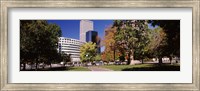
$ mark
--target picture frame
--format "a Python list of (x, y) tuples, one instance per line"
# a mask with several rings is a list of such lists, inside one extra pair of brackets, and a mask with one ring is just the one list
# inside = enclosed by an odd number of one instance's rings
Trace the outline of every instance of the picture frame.
[[(174, 0), (176, 1), (160, 0), (154, 1), (148, 0), (150, 1), (142, 0), (130, 0), (132, 1), (124, 0), (109, 1), (101, 0), (102, 1), (94, 0), (95, 1), (87, 0), (84, 1), (80, 0), (65, 0), (67, 1), (61, 0), (56, 1), (50, 0), (39, 0), (41, 1), (35, 0), (1, 0), (1, 22), (0, 29), (1, 27), (0, 40), (1, 40), (0, 45), (0, 53), (1, 51), (0, 60), (1, 58), (0, 65), (0, 77), (1, 81), (0, 88), (2, 91), (17, 90), (54, 90), (70, 90), (68, 91), (75, 90), (88, 90), (92, 91), (97, 90), (105, 90), (103, 91), (110, 90), (186, 90), (199, 91), (200, 89), (199, 79), (200, 77), (200, 68), (199, 64), (200, 56), (200, 43), (199, 45), (200, 39), (200, 29), (199, 31), (200, 22), (199, 24), (200, 18), (200, 1), (198, 0)], [(166, 83), (162, 83), (158, 84), (158, 83), (153, 84), (143, 83), (128, 83), (130, 84), (120, 83), (116, 84), (106, 83), (107, 84), (102, 83), (88, 84), (90, 83), (78, 84), (58, 84), (52, 83), (40, 84), (30, 83), (32, 84), (24, 83), (16, 84), (12, 83), (8, 83), (8, 75), (9, 77), (8, 68), (8, 59), (9, 61), (8, 53), (9, 55), (8, 46), (8, 15), (9, 17), (8, 12), (9, 8), (28, 8), (26, 7), (31, 8), (66, 8), (105, 8), (131, 8), (129, 7), (136, 8), (183, 8), (181, 7), (188, 8), (192, 8), (192, 19), (193, 17), (192, 24), (193, 22), (192, 27), (193, 28), (192, 33), (192, 63), (193, 65), (192, 70), (193, 68), (192, 77), (192, 83), (178, 83), (174, 84)]]

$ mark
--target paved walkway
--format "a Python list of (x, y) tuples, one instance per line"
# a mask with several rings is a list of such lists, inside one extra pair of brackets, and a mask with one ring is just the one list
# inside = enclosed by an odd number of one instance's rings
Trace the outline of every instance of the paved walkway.
[(100, 67), (96, 67), (92, 66), (93, 67), (88, 67), (89, 70), (94, 71), (113, 71), (113, 70)]

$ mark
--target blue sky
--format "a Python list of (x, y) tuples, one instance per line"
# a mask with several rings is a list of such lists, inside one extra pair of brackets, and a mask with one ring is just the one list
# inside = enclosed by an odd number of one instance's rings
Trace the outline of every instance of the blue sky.
[[(47, 20), (48, 23), (54, 23), (60, 26), (62, 33), (62, 37), (74, 38), (75, 39), (81, 39), (79, 38), (80, 36), (79, 37), (80, 29), (80, 20)], [(93, 21), (94, 25), (94, 31), (97, 31), (98, 32), (98, 36), (102, 37), (100, 38), (103, 39), (104, 33), (104, 31), (105, 29), (113, 24), (113, 20), (90, 20)], [(152, 24), (148, 24), (150, 29), (154, 29), (153, 25), (152, 27), (151, 25)]]
[[(80, 37), (79, 39), (80, 35), (79, 36), (80, 32), (80, 20), (47, 20), (48, 23), (54, 23), (58, 25), (59, 26), (60, 26), (62, 33), (62, 37), (72, 38), (74, 39), (78, 39), (79, 41)], [(104, 36), (104, 31), (105, 29), (113, 24), (113, 20), (90, 20), (93, 21), (94, 27), (94, 31), (97, 31), (98, 33), (98, 35), (102, 40)], [(148, 25), (150, 29), (154, 29), (153, 25), (152, 27), (151, 24), (148, 24)], [(101, 51), (104, 51), (104, 47), (101, 47)]]
[[(54, 23), (60, 26), (62, 33), (62, 37), (66, 37), (70, 38), (79, 39), (80, 35), (79, 37), (80, 29), (80, 20), (48, 20), (48, 23)], [(104, 35), (104, 30), (109, 26), (113, 24), (113, 20), (90, 20), (93, 21), (94, 25), (94, 31), (97, 31), (98, 32), (98, 36), (100, 36), (102, 40)]]

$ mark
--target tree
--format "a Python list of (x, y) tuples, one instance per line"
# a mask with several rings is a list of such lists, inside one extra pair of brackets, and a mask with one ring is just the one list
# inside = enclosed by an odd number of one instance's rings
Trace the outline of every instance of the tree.
[[(147, 46), (148, 53), (149, 55), (147, 56), (151, 57), (155, 57), (158, 58), (164, 56), (162, 53), (165, 45), (166, 45), (166, 35), (164, 31), (161, 27), (158, 27), (153, 30), (149, 31), (149, 41), (150, 41), (148, 45)], [(162, 62), (160, 59), (160, 64)]]
[(62, 62), (64, 62), (63, 66), (64, 65), (68, 62), (71, 62), (71, 54), (67, 54), (63, 53), (61, 54), (62, 60)]
[(113, 60), (114, 61), (116, 57), (117, 59), (119, 55), (116, 53), (119, 52), (115, 42), (115, 38), (114, 40), (115, 36), (116, 28), (108, 27), (109, 28), (105, 29), (105, 34), (103, 42), (103, 46), (105, 46), (105, 49), (102, 55), (103, 60), (109, 61)]
[[(166, 35), (166, 44), (162, 46), (162, 47), (163, 51), (162, 49), (161, 54), (167, 56), (171, 58), (169, 59), (173, 59), (170, 57), (175, 56), (181, 57), (180, 56), (180, 20), (150, 20), (148, 22), (150, 23), (154, 26), (161, 26), (159, 27), (163, 28), (164, 31)], [(161, 60), (162, 56), (158, 59)]]
[(24, 71), (25, 69), (25, 64), (28, 62), (35, 63), (36, 65), (36, 71), (37, 69), (38, 63), (43, 62), (51, 62), (52, 58), (53, 60), (52, 56), (55, 56), (57, 48), (58, 37), (61, 36), (61, 32), (60, 27), (54, 24), (48, 24), (47, 21), (41, 20), (21, 20), (20, 23), (20, 63), (24, 64)]
[(93, 61), (95, 57), (97, 52), (96, 47), (96, 43), (90, 42), (88, 42), (84, 44), (80, 47), (80, 56), (82, 61)]
[(99, 54), (98, 53), (95, 57), (95, 61), (100, 61), (101, 59), (101, 55)]
[(144, 48), (140, 45), (143, 43), (146, 43), (145, 36), (146, 38), (146, 32), (148, 28), (147, 21), (143, 20), (115, 20), (113, 26), (116, 27), (117, 27), (117, 32), (115, 34), (115, 38), (117, 45), (118, 45), (122, 46), (120, 47), (126, 50), (126, 54), (128, 55), (128, 64), (134, 64), (134, 60), (135, 54), (134, 56), (136, 49), (139, 51), (140, 51)]
[(34, 51), (30, 51), (33, 50), (34, 50), (34, 45), (33, 47), (34, 42), (35, 41), (31, 39), (33, 39), (35, 35), (31, 29), (32, 29), (32, 24), (33, 26), (32, 22), (34, 21), (20, 21), (20, 65), (21, 67), (23, 63), (23, 69), (24, 71), (26, 67), (26, 63), (34, 61), (35, 60), (30, 60), (33, 59), (34, 59), (36, 55), (34, 55)]
[(150, 32), (151, 30), (150, 29), (146, 29), (145, 34), (144, 32), (143, 36), (139, 36), (138, 39), (139, 39), (138, 42), (137, 46), (135, 50), (135, 58), (137, 59), (141, 59), (143, 65), (144, 61), (144, 58), (147, 58), (148, 56), (149, 49), (148, 48), (148, 44), (150, 43), (150, 39), (149, 38)]

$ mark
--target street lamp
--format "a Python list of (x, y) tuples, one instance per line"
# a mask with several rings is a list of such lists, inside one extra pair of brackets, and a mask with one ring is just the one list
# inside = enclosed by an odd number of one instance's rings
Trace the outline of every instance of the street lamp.
[(91, 56), (91, 54), (90, 56), (88, 52), (86, 55), (87, 59), (89, 59), (89, 63), (90, 62)]
[(86, 58), (88, 58), (88, 54), (86, 54)]

